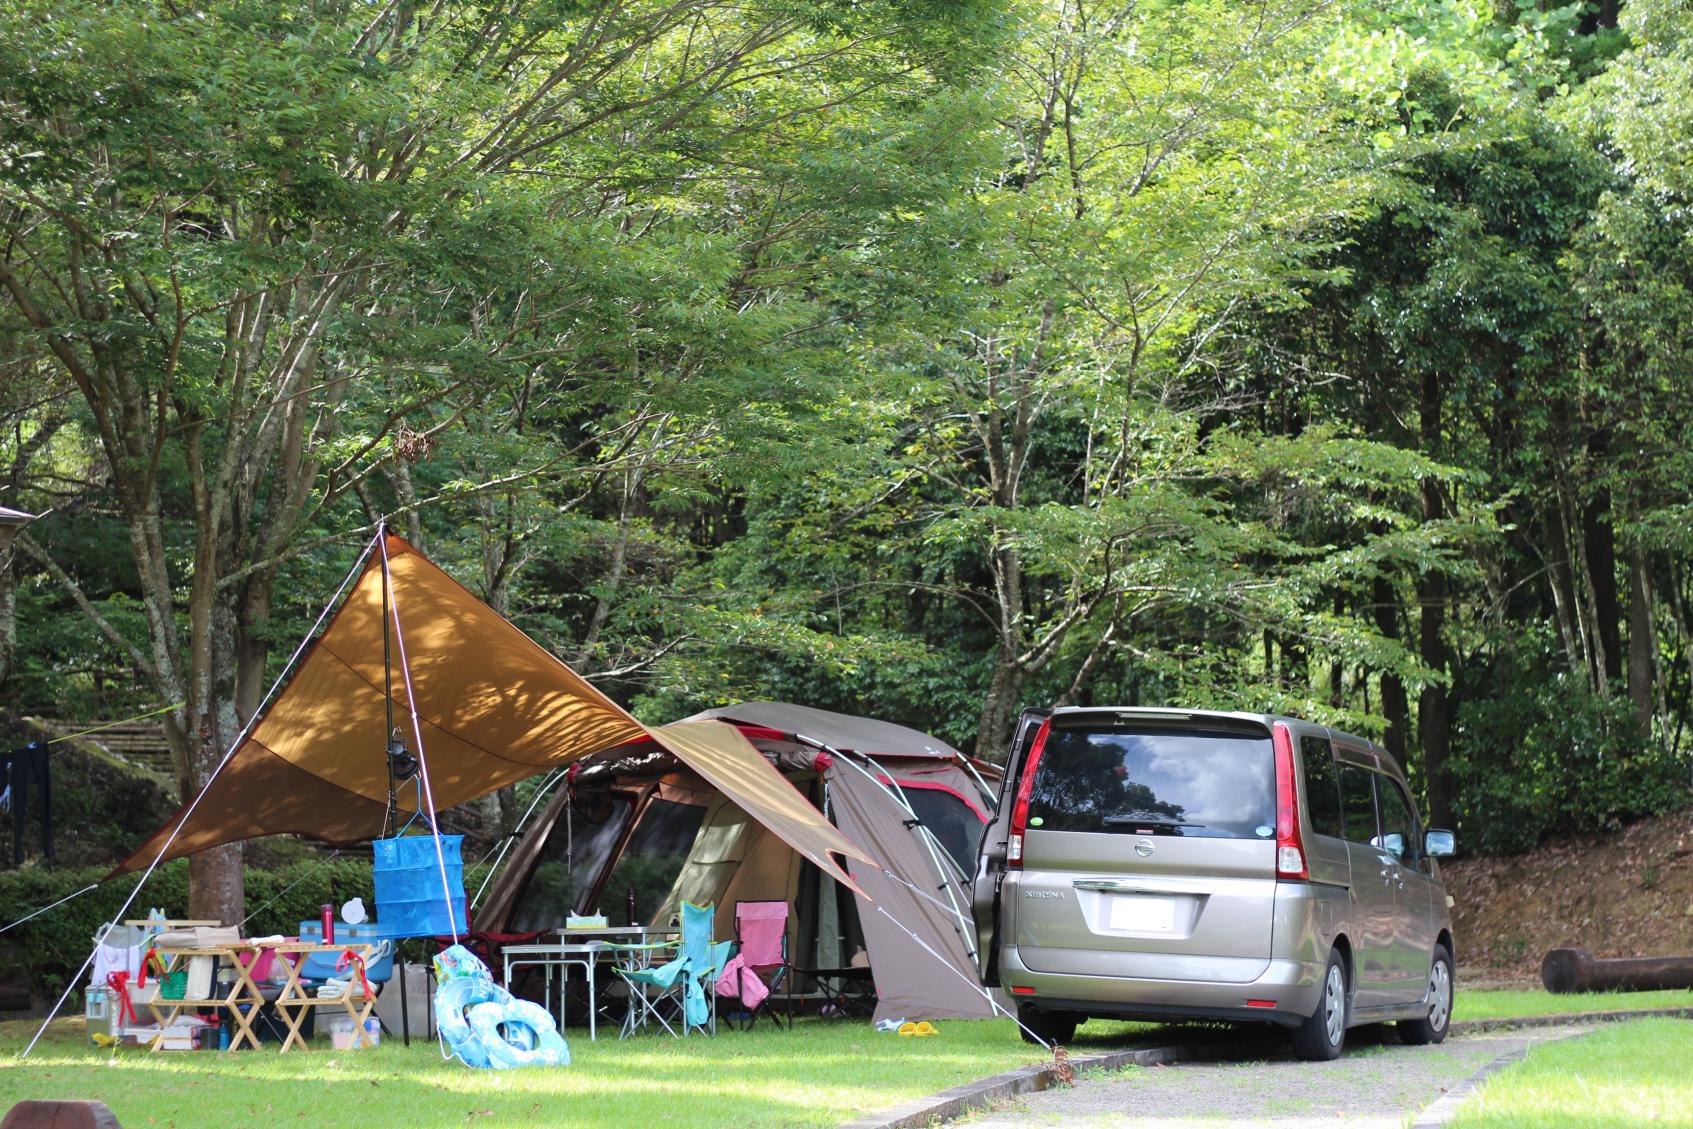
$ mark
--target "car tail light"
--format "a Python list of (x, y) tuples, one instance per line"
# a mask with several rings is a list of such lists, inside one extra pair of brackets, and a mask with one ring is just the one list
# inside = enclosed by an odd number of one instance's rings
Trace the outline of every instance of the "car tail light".
[(1246, 1006), (1250, 1008), (1271, 1009), (1276, 1008), (1276, 1001), (1263, 999), (1247, 999)]
[(1308, 879), (1309, 873), (1304, 853), (1299, 818), (1291, 732), (1285, 724), (1278, 722), (1273, 725), (1273, 740), (1276, 786), (1276, 876), (1280, 879)]
[(1007, 842), (1007, 867), (1020, 868), (1023, 860), (1024, 837), (1026, 830), (1030, 803), (1035, 775), (1050, 731), (1050, 719), (1041, 723), (1024, 764), (1016, 798), (1012, 811)]
[(1010, 990), (1013, 994), (1024, 995), (1031, 995), (1036, 994), (1036, 989), (1032, 987), (1014, 986)]

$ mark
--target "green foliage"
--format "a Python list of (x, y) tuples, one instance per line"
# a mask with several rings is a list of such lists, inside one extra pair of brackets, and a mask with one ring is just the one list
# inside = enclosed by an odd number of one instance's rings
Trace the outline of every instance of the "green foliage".
[(1453, 770), (1458, 823), (1466, 845), (1482, 854), (1512, 854), (1529, 850), (1550, 835), (1607, 830), (1634, 819), (1687, 807), (1693, 762), (1655, 750), (1636, 726), (1625, 697), (1600, 697), (1579, 677), (1560, 670), (1551, 640), (1531, 636), (1467, 666), (1467, 677), (1476, 679), (1476, 693), (1463, 699), (1455, 729)]

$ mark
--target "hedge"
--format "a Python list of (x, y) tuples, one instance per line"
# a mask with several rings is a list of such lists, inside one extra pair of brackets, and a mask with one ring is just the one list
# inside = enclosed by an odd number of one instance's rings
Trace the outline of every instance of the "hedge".
[[(0, 935), (0, 976), (10, 983), (26, 983), (36, 1004), (55, 1001), (91, 951), (93, 936), (101, 925), (112, 920), (135, 885), (135, 876), (123, 876)], [(321, 904), (340, 904), (357, 895), (374, 907), (373, 880), (369, 861), (306, 859), (275, 870), (246, 869), (246, 906), (253, 915), (242, 930), (246, 935), (295, 934), (301, 921), (318, 919)], [(109, 868), (29, 868), (0, 874), (0, 926), (5, 926), (100, 879)], [(183, 916), (188, 906), (188, 861), (179, 859), (158, 868), (126, 916), (144, 918), (149, 908), (157, 905), (173, 916)], [(472, 898), (486, 872), (486, 866), (466, 866), (466, 894)]]

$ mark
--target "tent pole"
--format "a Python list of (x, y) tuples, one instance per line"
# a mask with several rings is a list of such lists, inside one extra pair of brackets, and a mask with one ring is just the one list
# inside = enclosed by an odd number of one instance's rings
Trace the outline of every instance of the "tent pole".
[(937, 852), (933, 833), (922, 823), (890, 774), (871, 757), (863, 757), (887, 777), (887, 784), (852, 761), (851, 757), (837, 753), (838, 758), (872, 781), (910, 817), (912, 827), (925, 847), (950, 905), (951, 912), (958, 920), (958, 933), (970, 959), (979, 963), (979, 953), (971, 936), (974, 926), (959, 907), (951, 879)]
[[(380, 534), (366, 546), (337, 590), (289, 658), (200, 791), (186, 807), (157, 854), (112, 919), (121, 921), (141, 890), (170, 849), (183, 828), (220, 774), (264, 715), (264, 710), (317, 635), (323, 624), (378, 543)], [(25, 1061), (93, 962), (98, 950), (97, 944), (89, 953), (78, 972), (67, 981), (67, 986), (30, 1042), (18, 1058)]]
[[(450, 930), (455, 944), (460, 940), (452, 905), (451, 890), (445, 869), (444, 856), (440, 843), (440, 834), (414, 690), (396, 601), (390, 601), (395, 640), (408, 698), (408, 707), (417, 748), (422, 791), (428, 810), (430, 828), (435, 850)], [(384, 536), (380, 541), (383, 565), (385, 591), (391, 591), (391, 570), (386, 541)]]
[(983, 792), (990, 811), (997, 811), (999, 803), (999, 797), (997, 792), (989, 788), (984, 779), (971, 763), (967, 756), (960, 756), (960, 761), (965, 769), (969, 772)]
[(535, 797), (518, 822), (512, 833), (506, 837), (493, 864), (485, 875), (483, 881), (471, 903), (471, 909), (475, 908), (493, 877), (497, 872), (511, 846), (519, 837), (539, 803), (557, 785), (558, 779), (565, 769), (561, 768), (553, 771), (538, 790)]

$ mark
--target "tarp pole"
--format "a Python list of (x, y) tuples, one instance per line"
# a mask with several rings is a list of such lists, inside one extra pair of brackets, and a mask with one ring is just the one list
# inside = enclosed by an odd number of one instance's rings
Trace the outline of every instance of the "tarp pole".
[(392, 599), (391, 574), (385, 527), (379, 535), (383, 564), (385, 591), (389, 593), (395, 642), (399, 655), (420, 767), (420, 775), (447, 913), (450, 930), (455, 944), (460, 941), (453, 910), (450, 884), (447, 877), (426, 756), (397, 602)]
[[(325, 621), (382, 537), (380, 532), (365, 548), (339, 587), (290, 657), (201, 789), (186, 807), (157, 854), (115, 915), (114, 920), (121, 921), (145, 884), (154, 872), (201, 801), (264, 713), (265, 708), (316, 636)], [(20, 1057), (20, 1061), (26, 1060), (71, 993), (80, 983), (98, 952), (98, 942), (74, 976), (69, 979), (65, 989)]]

